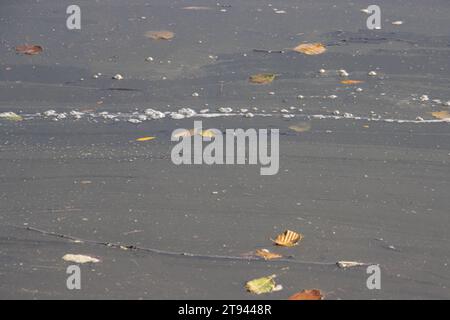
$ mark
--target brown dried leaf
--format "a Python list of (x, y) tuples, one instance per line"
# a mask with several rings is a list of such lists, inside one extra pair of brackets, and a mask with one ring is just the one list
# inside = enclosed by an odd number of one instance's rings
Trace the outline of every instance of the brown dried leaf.
[(316, 289), (312, 289), (310, 290), (304, 290), (300, 292), (294, 294), (287, 299), (289, 300), (321, 300), (323, 299), (323, 295), (320, 290)]
[(282, 258), (282, 255), (275, 253), (268, 251), (270, 250), (264, 249), (260, 249), (256, 250), (256, 255), (261, 257), (265, 259), (266, 260), (271, 260), (279, 258)]
[(326, 50), (326, 46), (320, 43), (307, 43), (305, 44), (301, 44), (294, 48), (293, 49), (294, 51), (308, 55), (316, 55), (324, 53)]
[(450, 120), (450, 112), (448, 111), (440, 111), (436, 112), (431, 112), (432, 116), (438, 119), (445, 120)]
[(145, 35), (148, 39), (149, 38), (156, 40), (169, 40), (173, 38), (174, 38), (175, 34), (173, 32), (165, 30), (160, 30), (162, 31), (149, 31), (145, 33)]
[(275, 74), (267, 73), (262, 73), (260, 74), (256, 74), (249, 77), (249, 81), (252, 83), (257, 84), (267, 84), (273, 82), (276, 76)]
[(363, 83), (365, 81), (357, 80), (342, 80), (341, 83), (342, 84), (350, 85)]
[(280, 234), (274, 239), (276, 240), (272, 240), (276, 245), (290, 247), (295, 246), (303, 237), (304, 236), (300, 234), (290, 230), (287, 230)]
[(36, 55), (42, 52), (43, 50), (44, 49), (40, 46), (36, 45), (20, 45), (22, 46), (17, 46), (15, 49), (17, 53), (25, 54), (30, 55)]
[(289, 130), (290, 129), (296, 132), (300, 132), (300, 133), (309, 131), (311, 128), (311, 123), (307, 122), (301, 122), (297, 124), (289, 126)]

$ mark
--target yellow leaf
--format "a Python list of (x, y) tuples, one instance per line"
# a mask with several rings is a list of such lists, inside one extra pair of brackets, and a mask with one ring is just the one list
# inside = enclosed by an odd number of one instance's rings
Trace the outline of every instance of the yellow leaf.
[(308, 55), (316, 55), (324, 53), (326, 50), (326, 46), (320, 43), (307, 43), (305, 44), (301, 44), (294, 48), (293, 49), (294, 51)]
[(276, 237), (275, 240), (272, 240), (276, 245), (290, 247), (295, 246), (299, 241), (303, 239), (303, 235), (300, 234), (290, 230), (286, 230), (286, 231)]
[(142, 137), (135, 140), (139, 142), (149, 141), (154, 139), (157, 137), (149, 136), (147, 137)]
[(270, 83), (274, 80), (276, 76), (275, 74), (267, 73), (262, 73), (260, 74), (256, 74), (249, 77), (249, 81), (252, 83), (257, 84), (266, 84)]
[(450, 112), (448, 111), (441, 111), (437, 112), (433, 112), (431, 113), (433, 117), (438, 118), (436, 119), (446, 120), (450, 120)]
[(341, 83), (344, 84), (350, 85), (363, 83), (365, 81), (357, 80), (342, 80)]
[(3, 112), (5, 113), (0, 113), (0, 119), (3, 119), (15, 122), (22, 121), (23, 119), (23, 117), (13, 112)]
[(289, 126), (289, 130), (290, 129), (296, 132), (306, 132), (310, 130), (311, 128), (311, 124), (308, 122), (301, 122), (297, 124)]
[(277, 286), (274, 280), (273, 279), (277, 276), (275, 275), (270, 275), (272, 276), (263, 277), (252, 280), (246, 283), (245, 287), (249, 292), (257, 294), (268, 293), (281, 290), (282, 288), (281, 286)]
[(265, 259), (266, 260), (270, 260), (280, 258), (282, 258), (282, 255), (275, 253), (273, 253), (266, 249), (259, 249), (257, 250), (256, 251), (256, 255), (261, 257)]
[(173, 38), (175, 34), (173, 32), (165, 30), (160, 30), (162, 31), (149, 31), (145, 33), (146, 38), (150, 38), (156, 40), (169, 40)]
[(304, 290), (300, 292), (294, 294), (287, 299), (289, 300), (321, 300), (323, 299), (323, 295), (320, 290), (316, 289), (312, 289), (310, 290)]

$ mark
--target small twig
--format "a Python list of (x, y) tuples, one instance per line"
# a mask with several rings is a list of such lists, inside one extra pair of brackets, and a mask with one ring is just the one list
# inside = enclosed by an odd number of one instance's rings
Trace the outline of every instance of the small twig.
[[(246, 257), (238, 256), (216, 255), (208, 255), (185, 252), (177, 252), (131, 245), (126, 245), (118, 243), (83, 239), (78, 237), (68, 235), (40, 229), (32, 227), (26, 227), (14, 225), (6, 225), (24, 230), (31, 231), (44, 235), (65, 239), (81, 243), (87, 243), (104, 246), (117, 249), (139, 251), (170, 256), (177, 256), (203, 259), (226, 260), (232, 260), (252, 262), (266, 262), (268, 261), (260, 257)], [(336, 262), (326, 262), (304, 261), (292, 259), (278, 259), (274, 260), (270, 260), (270, 263), (285, 263), (296, 264), (313, 265), (332, 266), (336, 266)]]
[(253, 49), (253, 52), (262, 53), (266, 53), (270, 54), (275, 53), (285, 53), (285, 51), (283, 50), (273, 50), (257, 49)]

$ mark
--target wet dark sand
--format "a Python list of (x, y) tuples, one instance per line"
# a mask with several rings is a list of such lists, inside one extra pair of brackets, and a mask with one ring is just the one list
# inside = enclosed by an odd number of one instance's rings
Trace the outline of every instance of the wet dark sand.
[[(278, 113), (272, 117), (203, 119), (203, 127), (232, 128), (280, 128), (280, 170), (277, 176), (259, 176), (259, 166), (174, 166), (170, 160), (170, 133), (177, 127), (192, 128), (193, 119), (148, 121), (140, 124), (85, 119), (53, 121), (40, 118), (15, 123), (0, 119), (0, 298), (67, 299), (71, 298), (284, 299), (301, 289), (320, 288), (331, 299), (450, 299), (449, 254), (450, 129), (448, 123), (396, 123), (356, 120), (310, 120), (312, 130), (299, 134), (287, 128), (305, 119), (283, 120)], [(449, 110), (435, 102), (419, 102), (416, 98), (426, 93), (432, 99), (449, 100), (450, 7), (446, 0), (426, 3), (397, 1), (382, 4), (384, 27), (375, 35), (364, 29), (366, 16), (359, 11), (368, 4), (338, 4), (334, 1), (283, 1), (272, 5), (288, 13), (277, 14), (263, 1), (227, 2), (231, 7), (202, 11), (184, 11), (180, 7), (206, 4), (183, 1), (138, 1), (129, 7), (116, 0), (100, 4), (80, 0), (84, 22), (81, 32), (70, 32), (64, 28), (66, 0), (53, 5), (10, 1), (0, 3), (0, 112), (33, 113), (55, 108), (58, 112), (86, 109), (113, 112), (127, 112), (149, 108), (174, 112), (180, 107), (215, 110), (220, 106), (264, 109), (268, 113), (293, 106), (303, 108), (302, 114), (330, 114), (334, 109), (365, 117), (372, 111), (386, 119), (431, 119), (430, 111)], [(116, 249), (94, 244), (81, 244), (23, 229), (27, 226), (92, 240), (202, 255), (195, 257)], [(66, 263), (60, 258), (67, 253), (78, 253), (99, 257), (100, 264), (82, 266), (82, 291), (66, 290)], [(367, 290), (365, 268), (342, 270), (333, 264), (341, 259), (379, 264), (382, 271), (382, 290)], [(329, 45), (327, 54), (309, 57), (289, 52), (282, 54), (257, 54), (253, 49), (285, 49), (304, 41), (321, 41)], [(283, 291), (257, 297), (246, 292), (243, 286), (249, 279), (277, 273)], [(260, 248), (267, 248), (292, 257), (290, 261), (248, 261), (207, 257), (215, 255), (237, 257)], [(306, 238), (293, 249), (274, 248), (269, 240), (286, 229), (299, 230)], [(347, 69), (353, 79), (364, 80), (361, 93), (339, 84), (340, 78), (332, 72), (322, 77), (316, 73), (321, 67), (330, 70)], [(275, 72), (281, 76), (270, 86), (248, 85), (247, 76), (260, 72)], [(172, 29), (177, 36), (170, 42), (153, 42), (142, 36), (147, 30)], [(41, 44), (45, 52), (33, 57), (15, 55), (14, 46), (27, 42)], [(157, 136), (153, 141), (138, 144), (135, 139), (144, 136)], [(118, 72), (126, 78), (118, 82), (109, 78)], [(394, 20), (405, 20), (403, 26), (391, 26)], [(375, 69), (379, 75), (372, 79), (366, 74)], [(96, 72), (104, 73), (100, 79), (91, 79)], [(330, 95), (337, 95), (337, 99), (317, 98)], [(155, 59), (151, 63), (144, 61), (149, 55)], [(108, 90), (122, 87), (133, 91)]]

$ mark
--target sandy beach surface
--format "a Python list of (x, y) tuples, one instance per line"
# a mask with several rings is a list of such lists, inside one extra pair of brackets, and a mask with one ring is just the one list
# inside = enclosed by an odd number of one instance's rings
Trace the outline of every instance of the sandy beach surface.
[[(0, 119), (0, 299), (284, 299), (303, 289), (319, 288), (327, 299), (450, 299), (450, 212), (450, 120), (444, 116), (450, 112), (450, 3), (445, 0), (380, 1), (382, 29), (367, 30), (366, 1), (311, 0), (307, 1), (229, 0), (225, 2), (207, 1), (76, 1), (81, 9), (81, 30), (66, 29), (66, 9), (72, 1), (5, 1), (0, 3), (0, 113), (14, 113)], [(280, 129), (280, 167), (277, 175), (260, 176), (260, 165), (175, 165), (171, 160), (171, 132), (178, 128), (192, 128), (194, 120), (202, 120), (204, 128)], [(61, 259), (65, 254), (83, 254), (101, 261), (81, 265), (82, 290), (68, 290), (66, 269), (71, 263)], [(250, 294), (244, 286), (248, 280), (274, 274), (284, 290), (261, 295)], [(337, 267), (337, 261), (356, 261), (381, 267), (381, 290), (368, 290), (366, 266), (344, 269)], [(305, 236), (296, 247), (275, 247), (271, 240), (288, 228)], [(291, 50), (299, 43), (326, 44), (326, 53), (309, 56)], [(249, 84), (248, 76), (260, 73), (276, 73), (273, 83), (262, 85)], [(265, 248), (284, 256), (281, 260), (255, 259), (255, 250)], [(15, 47), (23, 44), (43, 46), (39, 55), (17, 54)], [(148, 31), (168, 30), (175, 34), (171, 40), (149, 40)], [(343, 84), (341, 80), (358, 80), (358, 84)], [(344, 79), (339, 73), (343, 68), (349, 75)], [(135, 141), (150, 135), (154, 140)], [(112, 79), (120, 73), (122, 80)]]

